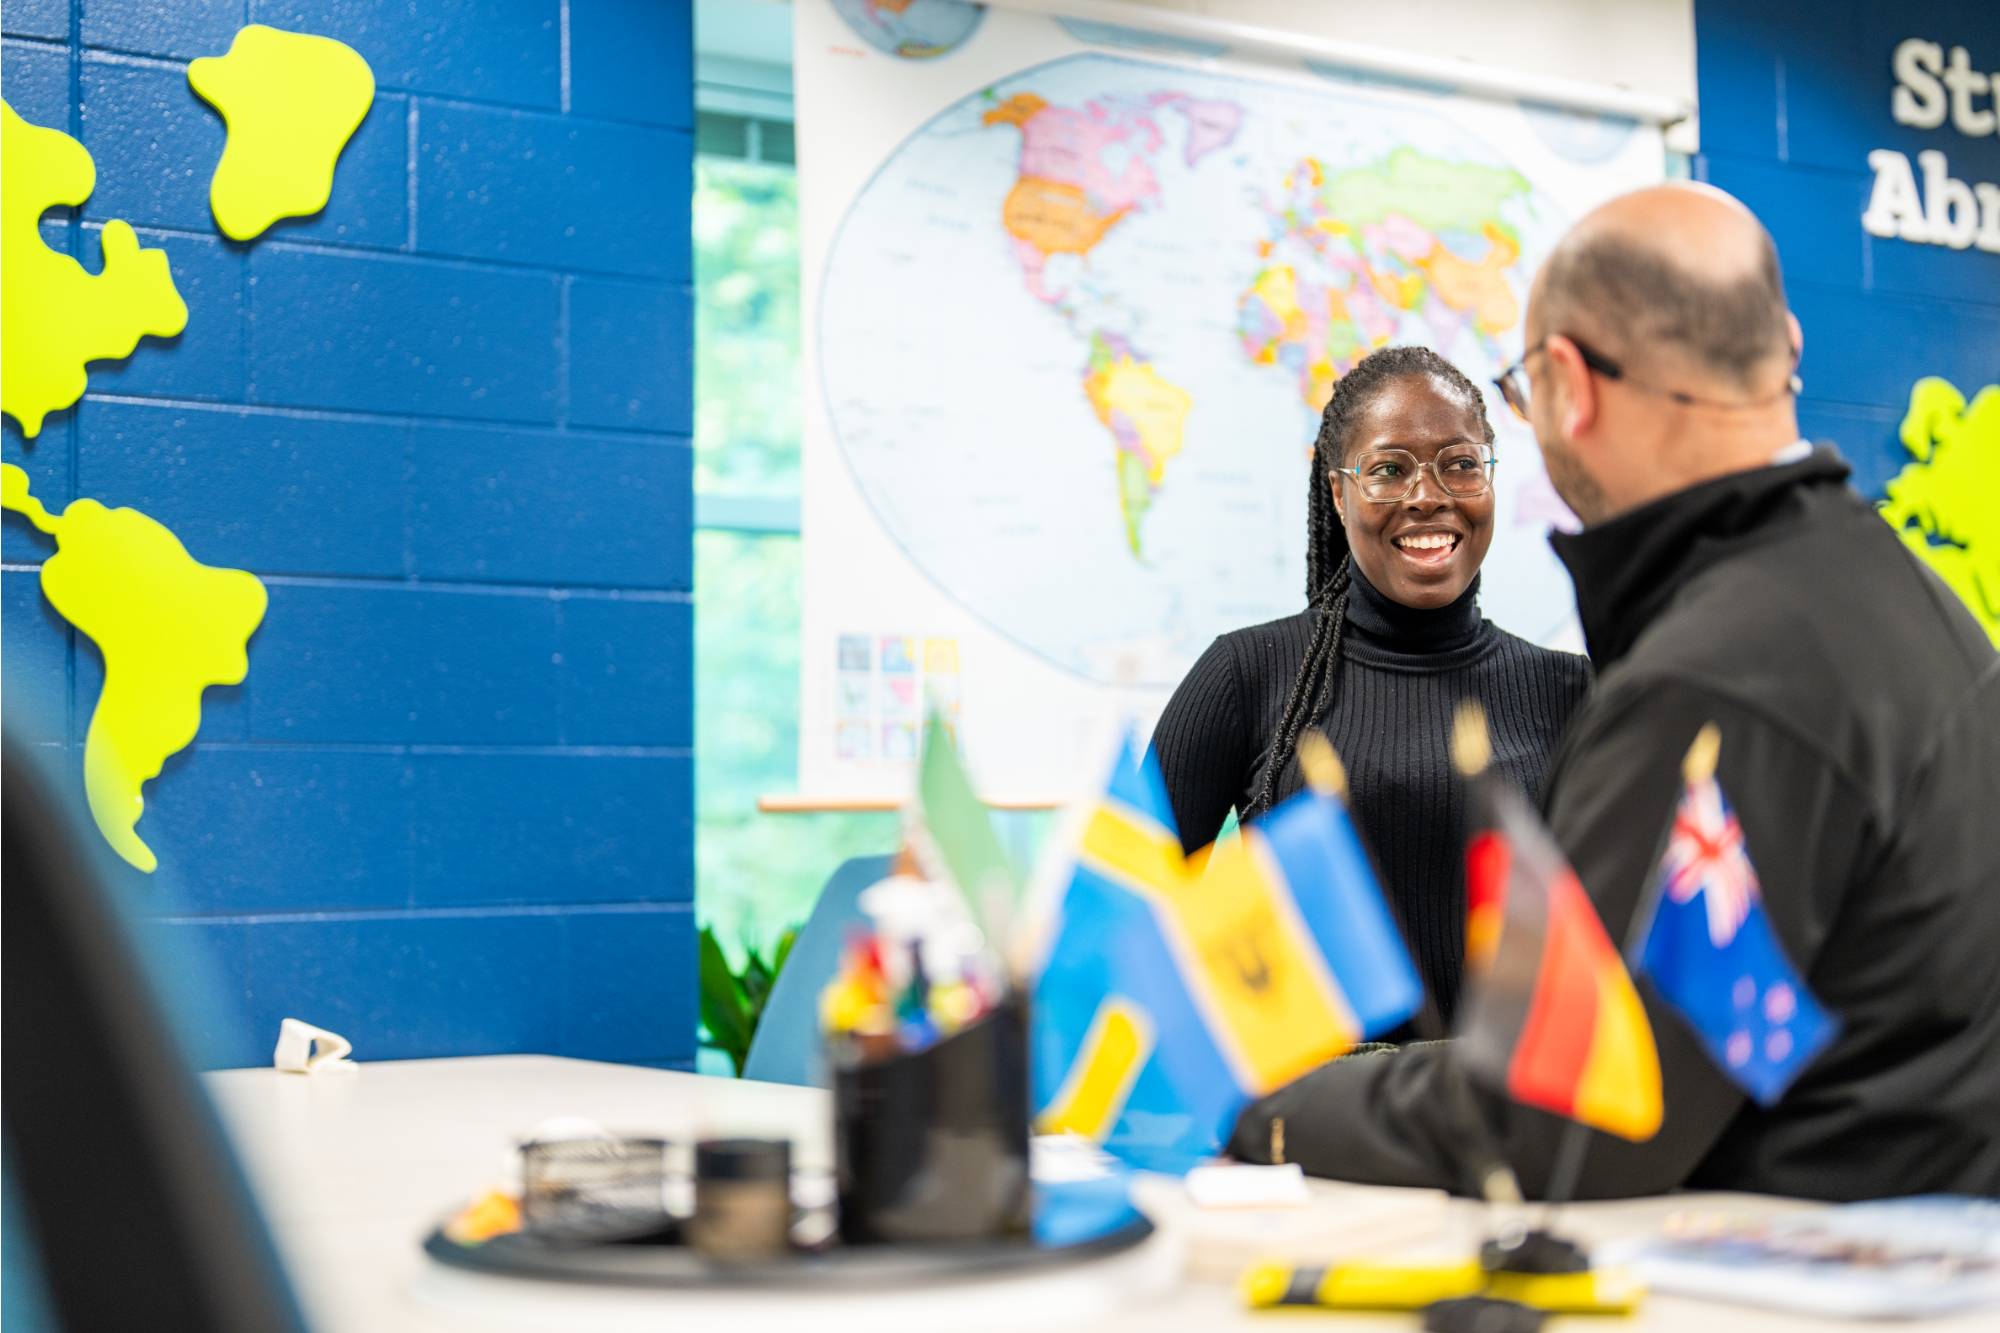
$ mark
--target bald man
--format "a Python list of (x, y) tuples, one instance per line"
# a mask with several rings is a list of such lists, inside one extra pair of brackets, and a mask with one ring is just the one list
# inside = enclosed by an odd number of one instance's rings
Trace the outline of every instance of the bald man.
[[(1625, 936), (1680, 792), (1679, 761), (1705, 722), (1721, 729), (1720, 781), (1736, 809), (1772, 925), (1790, 959), (1842, 1030), (1774, 1106), (1760, 1107), (1726, 1077), (1643, 979), (1640, 987), (1660, 1052), (1666, 1109), (1662, 1130), (1644, 1144), (1590, 1134), (1576, 1192), (1583, 1197), (1656, 1193), (1684, 1186), (1845, 1200), (1937, 1191), (2000, 1195), (2000, 661), (1970, 613), (1849, 486), (1839, 456), (1799, 440), (1793, 398), (1802, 331), (1786, 307), (1775, 246), (1744, 206), (1708, 186), (1676, 185), (1623, 195), (1583, 219), (1552, 252), (1530, 292), (1525, 357), (1501, 381), (1508, 403), (1533, 424), (1552, 480), (1585, 527), (1551, 539), (1572, 574), (1598, 685), (1572, 719), (1546, 780), (1546, 817), (1615, 940)], [(1472, 1106), (1531, 1194), (1546, 1191), (1567, 1123), (1469, 1087), (1447, 1046), (1338, 1061), (1252, 1107), (1238, 1124), (1232, 1151), (1267, 1161), (1279, 1118), (1288, 1156), (1316, 1174), (1382, 1183), (1472, 1188), (1485, 1164), (1465, 1121)]]

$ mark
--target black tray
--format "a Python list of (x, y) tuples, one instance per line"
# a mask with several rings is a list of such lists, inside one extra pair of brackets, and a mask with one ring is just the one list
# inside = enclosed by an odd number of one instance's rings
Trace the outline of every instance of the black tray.
[(455, 1268), (497, 1276), (651, 1288), (718, 1289), (742, 1287), (855, 1288), (979, 1278), (1050, 1270), (1120, 1253), (1148, 1238), (1155, 1228), (1136, 1213), (1128, 1222), (1087, 1239), (1058, 1246), (1030, 1239), (943, 1244), (838, 1246), (756, 1263), (719, 1264), (678, 1243), (577, 1244), (574, 1237), (555, 1242), (530, 1232), (518, 1232), (470, 1245), (457, 1243), (435, 1228), (423, 1243), (430, 1258)]

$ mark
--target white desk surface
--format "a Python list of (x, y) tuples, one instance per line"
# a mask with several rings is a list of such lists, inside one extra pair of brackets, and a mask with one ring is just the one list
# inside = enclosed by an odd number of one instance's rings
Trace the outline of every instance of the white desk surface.
[[(542, 1120), (569, 1115), (588, 1117), (614, 1131), (642, 1131), (681, 1140), (710, 1135), (761, 1134), (791, 1137), (801, 1166), (829, 1165), (829, 1116), (824, 1092), (542, 1056), (503, 1056), (363, 1064), (350, 1072), (300, 1076), (255, 1068), (210, 1074), (207, 1085), (233, 1135), (312, 1322), (323, 1333), (387, 1333), (476, 1329), (657, 1330), (866, 1327), (954, 1327), (980, 1321), (945, 1316), (935, 1306), (895, 1305), (892, 1293), (868, 1301), (820, 1297), (809, 1302), (761, 1294), (694, 1299), (670, 1293), (604, 1293), (592, 1288), (492, 1279), (446, 1271), (423, 1256), (419, 1241), (444, 1213), (501, 1179), (516, 1136)], [(1416, 1329), (1416, 1316), (1254, 1315), (1241, 1309), (1231, 1286), (1178, 1283), (1135, 1304), (1126, 1297), (1158, 1288), (1177, 1267), (1172, 1236), (1163, 1234), (1126, 1258), (1070, 1270), (1069, 1285), (988, 1284), (959, 1296), (957, 1309), (987, 1312), (1001, 1298), (1016, 1317), (984, 1320), (988, 1327), (1055, 1328), (1082, 1319), (1096, 1333), (1301, 1327), (1299, 1319), (1354, 1328)], [(1563, 1229), (1595, 1243), (1649, 1233), (1670, 1213), (1698, 1206), (1765, 1214), (1801, 1205), (1756, 1196), (1687, 1196), (1571, 1207)], [(1554, 1320), (1550, 1327), (1767, 1333), (1826, 1326), (1809, 1320), (1654, 1295), (1632, 1321)], [(1995, 1327), (1992, 1312), (1948, 1321), (1897, 1324), (1910, 1333)], [(1470, 1204), (1458, 1204), (1469, 1237), (1478, 1222)]]

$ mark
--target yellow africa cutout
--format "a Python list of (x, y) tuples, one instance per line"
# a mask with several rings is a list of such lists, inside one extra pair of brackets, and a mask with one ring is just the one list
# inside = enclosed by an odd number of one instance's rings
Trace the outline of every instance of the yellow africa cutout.
[(1965, 602), (2000, 647), (2000, 384), (1983, 387), (1968, 407), (1964, 394), (1947, 380), (1930, 376), (1915, 383), (1900, 429), (1901, 442), (1914, 458), (1888, 483), (1880, 511), (1912, 552), (1929, 564)]
[(192, 89), (222, 115), (228, 133), (211, 185), (211, 209), (221, 231), (233, 240), (249, 241), (283, 218), (315, 214), (328, 203), (336, 161), (372, 104), (376, 82), (364, 58), (338, 40), (252, 24), (239, 30), (226, 56), (196, 59), (187, 70)]
[(14, 418), (27, 438), (39, 435), (46, 415), (70, 407), (85, 393), (87, 362), (129, 357), (141, 336), (173, 336), (185, 327), (188, 311), (173, 283), (164, 250), (141, 249), (132, 228), (122, 220), (108, 221), (102, 232), (103, 272), (92, 276), (74, 258), (48, 248), (40, 234), (40, 216), (53, 206), (81, 204), (94, 189), (95, 166), (84, 146), (64, 133), (25, 122), (11, 107), (0, 102), (0, 271), (0, 410)]
[(26, 472), (12, 463), (0, 464), (0, 507), (23, 514), (38, 530), (55, 537), (59, 550), (42, 565), (42, 590), (60, 615), (97, 644), (104, 660), (104, 683), (89, 725), (84, 750), (85, 787), (90, 810), (102, 834), (122, 857), (144, 872), (155, 870), (157, 857), (134, 830), (144, 808), (142, 789), (170, 755), (192, 742), (199, 726), (201, 693), (209, 685), (239, 683), (247, 673), (247, 641), (264, 616), (268, 598), (261, 581), (245, 571), (210, 567), (195, 561), (169, 529), (131, 508), (109, 509), (91, 498), (76, 499), (60, 516), (52, 516), (30, 492)]

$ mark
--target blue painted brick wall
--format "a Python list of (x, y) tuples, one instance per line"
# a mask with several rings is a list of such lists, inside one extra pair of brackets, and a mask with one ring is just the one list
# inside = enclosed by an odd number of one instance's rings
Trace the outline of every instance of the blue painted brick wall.
[(1912, 383), (1926, 375), (1943, 375), (1969, 394), (2000, 379), (2000, 255), (1870, 237), (1859, 224), (1874, 182), (1866, 157), (1876, 147), (1906, 153), (1941, 150), (1959, 180), (2000, 182), (2000, 137), (1970, 138), (1947, 124), (1931, 132), (1897, 125), (1891, 116), (1892, 52), (1909, 36), (1968, 48), (1975, 69), (2000, 68), (2000, 6), (1953, 0), (1914, 0), (1891, 6), (1864, 0), (1695, 0), (1702, 149), (1695, 174), (1742, 197), (1770, 227), (1785, 263), (1788, 293), (1805, 332), (1800, 426), (1810, 437), (1835, 442), (1854, 466), (1856, 486), (1873, 496), (1910, 458), (1896, 437)]
[[(202, 1037), (212, 1063), (263, 1063), (285, 1014), (348, 1032), (364, 1059), (529, 1050), (687, 1066), (693, 1062), (690, 172), (693, 116), (690, 5), (671, 0), (10, 0), (0, 12), (6, 97), (22, 115), (80, 137), (98, 164), (93, 198), (44, 221), (48, 241), (96, 268), (103, 222), (121, 216), (167, 253), (191, 314), (187, 332), (91, 372), (91, 393), (29, 444), (8, 422), (3, 446), (53, 508), (80, 494), (152, 513), (204, 561), (258, 572), (271, 595), (243, 686), (207, 692), (201, 737), (149, 785), (142, 830), (163, 868), (118, 885), (174, 946), (205, 958), (227, 1001)], [(245, 20), (333, 36), (353, 45), (375, 69), (378, 98), (339, 164), (330, 208), (243, 247), (220, 238), (208, 213), (207, 184), (225, 137), (219, 118), (186, 87), (186, 61), (222, 51)], [(10, 517), (0, 572), (0, 624), (10, 732), (38, 744), (77, 783), (83, 730), (103, 675), (97, 652), (49, 611), (36, 582), (48, 542)]]

